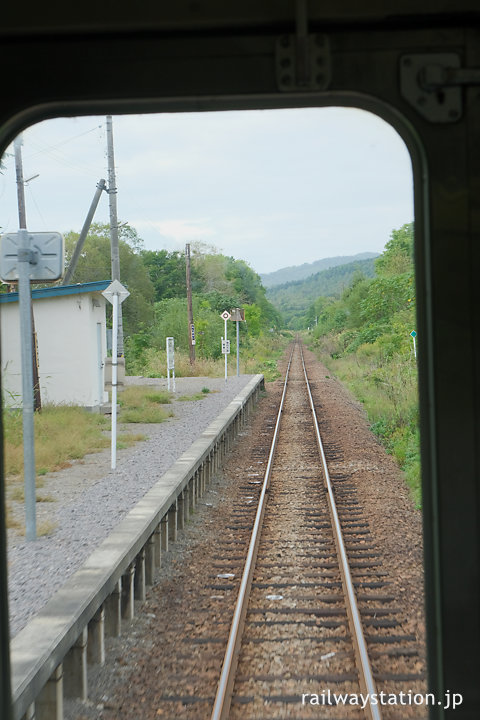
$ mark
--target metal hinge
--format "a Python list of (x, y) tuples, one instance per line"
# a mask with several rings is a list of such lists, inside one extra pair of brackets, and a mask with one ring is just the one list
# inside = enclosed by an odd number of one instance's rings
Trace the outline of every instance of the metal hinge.
[(284, 35), (278, 38), (276, 46), (276, 75), (278, 90), (285, 92), (304, 90), (316, 91), (326, 89), (330, 83), (331, 75), (329, 44), (327, 36), (323, 34), (310, 34), (302, 36), (293, 35)]
[(439, 53), (437, 54), (414, 54), (402, 56), (400, 63), (400, 84), (402, 96), (424, 117), (431, 122), (440, 123), (450, 123), (458, 120), (462, 117), (463, 107), (462, 86), (480, 85), (480, 68), (461, 68), (460, 55), (453, 53)]

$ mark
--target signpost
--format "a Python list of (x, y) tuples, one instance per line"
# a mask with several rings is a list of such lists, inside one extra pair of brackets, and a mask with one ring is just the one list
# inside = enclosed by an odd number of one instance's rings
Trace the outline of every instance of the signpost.
[(417, 355), (416, 352), (416, 338), (417, 334), (415, 330), (412, 330), (410, 334), (413, 340), (414, 354), (416, 360)]
[(226, 310), (222, 312), (221, 316), (224, 321), (224, 336), (222, 339), (222, 352), (225, 357), (225, 382), (227, 382), (228, 371), (227, 368), (227, 357), (230, 351), (230, 344), (227, 338), (227, 321), (231, 318), (231, 314)]
[(177, 391), (176, 390), (175, 383), (175, 370), (174, 347), (174, 337), (167, 337), (166, 340), (167, 364), (167, 388), (170, 392), (170, 370), (173, 374), (173, 392)]
[(18, 281), (21, 348), (24, 473), (26, 528), (26, 540), (36, 540), (36, 501), (35, 478), (34, 421), (32, 346), (32, 321), (30, 281), (45, 282), (57, 280), (62, 276), (64, 265), (64, 244), (62, 234), (54, 232), (31, 233), (25, 229), (21, 229), (16, 233), (2, 235), (0, 249), (0, 277), (6, 282)]
[(237, 377), (240, 374), (239, 369), (240, 345), (239, 340), (239, 322), (245, 321), (245, 312), (243, 308), (234, 308), (231, 312), (231, 319), (236, 322), (236, 334), (237, 366)]
[(111, 469), (116, 469), (117, 425), (117, 396), (118, 374), (118, 324), (119, 308), (121, 304), (130, 294), (122, 284), (117, 280), (113, 280), (111, 284), (101, 293), (113, 306), (112, 327), (112, 409), (111, 432)]

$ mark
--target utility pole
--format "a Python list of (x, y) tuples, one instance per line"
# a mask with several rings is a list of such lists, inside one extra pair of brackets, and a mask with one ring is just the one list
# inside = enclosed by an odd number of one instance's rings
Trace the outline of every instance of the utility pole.
[(24, 181), (23, 168), (22, 153), (21, 149), (23, 142), (22, 136), (20, 135), (15, 138), (14, 143), (15, 164), (16, 172), (17, 195), (18, 205), (19, 229), (26, 229), (26, 209), (25, 200)]
[(190, 364), (195, 365), (195, 338), (193, 316), (192, 294), (191, 287), (190, 258), (190, 244), (186, 244), (186, 248), (185, 252), (186, 258), (186, 275), (187, 297), (188, 320), (189, 328), (189, 342)]
[[(107, 114), (106, 119), (107, 149), (108, 169), (108, 178), (109, 186), (107, 191), (109, 196), (110, 224), (111, 252), (111, 272), (112, 280), (120, 281), (119, 239), (118, 235), (117, 192), (115, 171), (112, 116)], [(123, 357), (124, 353), (123, 331), (122, 310), (120, 303), (118, 311), (118, 340), (117, 357)]]
[(100, 179), (99, 183), (97, 184), (95, 193), (85, 221), (78, 239), (68, 267), (65, 274), (62, 284), (67, 285), (69, 284), (74, 274), (84, 243), (91, 225), (92, 220), (96, 210), (102, 191), (107, 191), (105, 179)]
[[(22, 151), (21, 149), (23, 142), (22, 136), (20, 135), (14, 139), (14, 149), (16, 173), (19, 225), (20, 230), (27, 229), (26, 215), (25, 188), (23, 169)], [(34, 395), (34, 411), (41, 411), (41, 400), (38, 365), (37, 344), (33, 308), (31, 305), (32, 352), (33, 381)], [(30, 294), (30, 287), (28, 291)]]

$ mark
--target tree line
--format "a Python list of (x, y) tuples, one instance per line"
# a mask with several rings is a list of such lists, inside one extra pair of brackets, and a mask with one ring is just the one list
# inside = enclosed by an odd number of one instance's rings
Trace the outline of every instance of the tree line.
[[(178, 350), (188, 352), (188, 332), (186, 290), (186, 261), (184, 252), (161, 250), (145, 250), (143, 241), (134, 228), (126, 224), (119, 224), (119, 245), (121, 281), (129, 290), (130, 296), (122, 307), (127, 365), (138, 360), (144, 349), (154, 346), (164, 349), (166, 336), (174, 336)], [(277, 329), (281, 324), (281, 315), (268, 300), (259, 276), (245, 261), (224, 255), (212, 246), (197, 242), (191, 244), (191, 279), (197, 352), (204, 357), (219, 357), (221, 353), (220, 338), (223, 333), (223, 323), (219, 313), (237, 307), (244, 307), (246, 323), (241, 324), (242, 333), (249, 337), (256, 337), (272, 328)], [(80, 283), (109, 279), (111, 275), (109, 225), (94, 223), (91, 227), (71, 282)], [(66, 264), (70, 262), (79, 234), (70, 230), (65, 236)]]

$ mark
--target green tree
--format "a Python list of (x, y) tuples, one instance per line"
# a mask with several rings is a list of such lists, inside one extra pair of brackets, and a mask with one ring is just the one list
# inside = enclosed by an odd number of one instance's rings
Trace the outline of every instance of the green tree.
[[(142, 327), (151, 323), (153, 319), (154, 288), (147, 269), (142, 260), (140, 250), (142, 242), (135, 229), (128, 226), (119, 226), (119, 246), (121, 281), (129, 290), (130, 295), (122, 308), (123, 312), (124, 330), (126, 336), (140, 331)], [(84, 244), (83, 249), (71, 282), (80, 283), (111, 279), (110, 240), (110, 233), (109, 226), (95, 223), (91, 227)], [(70, 231), (65, 236), (66, 262), (68, 266), (79, 236), (77, 232)]]
[(375, 262), (376, 271), (378, 276), (388, 277), (413, 272), (414, 223), (408, 223), (403, 225), (400, 229), (392, 231), (389, 241), (386, 243), (384, 252)]
[(186, 297), (186, 263), (184, 254), (179, 252), (169, 252), (165, 250), (154, 251), (144, 250), (140, 254), (144, 264), (147, 269), (155, 291), (155, 301), (169, 298), (182, 297)]

